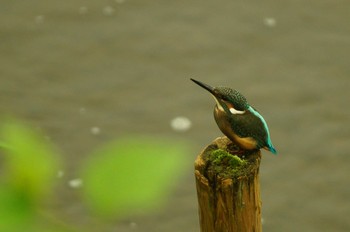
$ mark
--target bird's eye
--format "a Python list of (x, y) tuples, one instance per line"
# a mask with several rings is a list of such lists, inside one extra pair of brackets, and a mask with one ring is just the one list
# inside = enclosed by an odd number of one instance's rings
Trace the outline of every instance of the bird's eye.
[(227, 106), (229, 108), (234, 108), (233, 104), (229, 102), (224, 100), (224, 102)]

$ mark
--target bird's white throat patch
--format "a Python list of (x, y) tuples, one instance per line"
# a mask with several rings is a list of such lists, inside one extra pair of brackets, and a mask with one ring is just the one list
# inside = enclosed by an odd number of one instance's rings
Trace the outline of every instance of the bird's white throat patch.
[(233, 108), (229, 108), (229, 111), (233, 114), (243, 114), (246, 112), (244, 111), (237, 110), (232, 107)]

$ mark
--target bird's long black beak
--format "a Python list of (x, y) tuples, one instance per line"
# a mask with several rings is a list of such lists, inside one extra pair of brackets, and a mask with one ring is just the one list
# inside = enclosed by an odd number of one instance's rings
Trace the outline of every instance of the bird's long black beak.
[(212, 94), (215, 96), (214, 92), (214, 88), (208, 85), (194, 79), (190, 78), (193, 82), (197, 84), (203, 88), (207, 90)]

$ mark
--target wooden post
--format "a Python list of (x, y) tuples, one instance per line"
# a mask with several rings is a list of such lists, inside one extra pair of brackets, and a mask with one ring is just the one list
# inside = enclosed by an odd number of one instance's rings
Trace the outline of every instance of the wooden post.
[(195, 172), (197, 192), (199, 207), (200, 232), (262, 232), (261, 217), (261, 207), (259, 177), (259, 168), (261, 157), (260, 151), (248, 154), (244, 154), (239, 158), (233, 155), (234, 145), (227, 137), (220, 137), (216, 139), (199, 154), (195, 162)]

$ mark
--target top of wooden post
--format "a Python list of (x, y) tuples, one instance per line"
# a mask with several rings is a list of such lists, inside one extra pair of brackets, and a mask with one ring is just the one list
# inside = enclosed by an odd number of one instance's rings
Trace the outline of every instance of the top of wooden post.
[(237, 151), (237, 146), (233, 143), (226, 137), (218, 137), (200, 153), (195, 161), (195, 169), (208, 178), (215, 176), (217, 177), (233, 179), (233, 180), (241, 178), (247, 178), (255, 174), (259, 168), (261, 157), (261, 151), (242, 153), (244, 154), (236, 154), (235, 151)]

